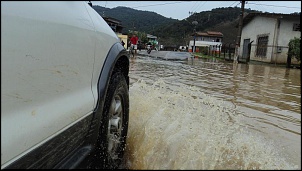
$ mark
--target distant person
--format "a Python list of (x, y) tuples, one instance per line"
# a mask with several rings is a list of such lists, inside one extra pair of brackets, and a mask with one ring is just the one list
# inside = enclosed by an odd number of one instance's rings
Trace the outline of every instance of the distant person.
[(150, 54), (152, 50), (152, 43), (150, 41), (146, 44), (147, 46), (147, 53)]
[(157, 40), (153, 40), (153, 46), (156, 51), (158, 51), (158, 41)]
[(131, 44), (131, 46), (134, 50), (133, 58), (134, 56), (135, 58), (137, 53), (137, 49), (138, 37), (134, 34), (133, 34), (130, 40)]
[(147, 44), (147, 46), (150, 45), (148, 46), (152, 46), (152, 43), (149, 41)]
[(127, 49), (130, 49), (131, 43), (130, 39), (127, 44)]
[(124, 48), (124, 46), (125, 44), (123, 40), (122, 39), (121, 43)]
[(138, 41), (138, 48), (140, 52), (141, 50), (141, 43), (139, 39)]

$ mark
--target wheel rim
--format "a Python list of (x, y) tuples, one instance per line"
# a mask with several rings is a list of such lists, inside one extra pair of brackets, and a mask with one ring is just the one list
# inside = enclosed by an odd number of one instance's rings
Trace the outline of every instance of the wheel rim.
[(118, 95), (116, 95), (112, 101), (111, 104), (109, 114), (108, 133), (108, 153), (112, 159), (117, 159), (118, 157), (118, 149), (121, 142), (122, 132), (123, 114), (123, 110), (121, 97)]

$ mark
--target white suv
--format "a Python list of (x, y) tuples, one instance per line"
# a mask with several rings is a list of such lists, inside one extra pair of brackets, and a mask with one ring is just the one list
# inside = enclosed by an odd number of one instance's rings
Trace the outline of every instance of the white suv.
[(12, 168), (77, 168), (87, 157), (91, 156), (90, 168), (117, 168), (121, 162), (125, 148), (128, 125), (129, 111), (129, 55), (121, 44), (117, 36), (99, 14), (84, 1), (1, 1), (1, 169)]

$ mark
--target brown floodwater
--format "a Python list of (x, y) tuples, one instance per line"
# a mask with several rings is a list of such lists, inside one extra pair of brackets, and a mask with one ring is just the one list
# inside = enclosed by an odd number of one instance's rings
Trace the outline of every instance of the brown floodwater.
[(124, 168), (133, 169), (191, 169), (195, 170), (206, 169), (294, 169), (301, 169), (301, 69), (287, 69), (283, 67), (272, 65), (245, 64), (203, 59), (189, 59), (185, 61), (171, 61), (155, 59), (151, 57), (139, 56), (135, 59), (130, 58), (130, 117)]

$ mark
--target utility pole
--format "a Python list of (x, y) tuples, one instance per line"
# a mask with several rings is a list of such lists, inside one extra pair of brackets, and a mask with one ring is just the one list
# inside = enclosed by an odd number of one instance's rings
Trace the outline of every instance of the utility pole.
[(238, 63), (238, 59), (239, 55), (238, 53), (240, 45), (241, 37), (242, 29), (243, 21), (244, 9), (245, 1), (241, 1), (241, 10), (239, 24), (238, 32), (236, 42), (236, 44), (234, 58), (234, 63)]
[(195, 53), (195, 50), (196, 46), (195, 48), (196, 34), (196, 25), (199, 23), (197, 21), (193, 21), (192, 23), (194, 26), (194, 36), (193, 49), (193, 53)]
[(193, 51), (191, 52), (195, 53), (195, 50), (196, 46), (195, 48), (196, 36), (196, 29), (194, 25), (194, 38), (193, 47)]

